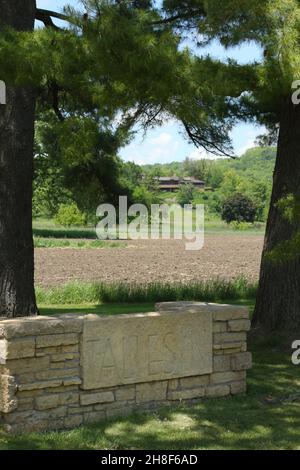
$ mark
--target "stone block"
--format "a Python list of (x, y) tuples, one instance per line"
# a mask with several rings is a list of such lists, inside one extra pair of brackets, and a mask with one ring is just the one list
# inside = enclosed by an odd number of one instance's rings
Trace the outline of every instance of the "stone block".
[(75, 385), (79, 385), (83, 382), (82, 381), (80, 377), (73, 376), (75, 377), (64, 378), (63, 381), (63, 385), (66, 386)]
[(15, 377), (7, 375), (0, 375), (0, 412), (5, 413), (9, 413), (17, 409), (18, 401), (16, 395), (17, 389), (17, 385), (15, 379)]
[(57, 318), (43, 316), (23, 318), (19, 318), (8, 320), (4, 320), (0, 321), (0, 336), (8, 339), (20, 337), (45, 335), (49, 335), (67, 333), (82, 333), (82, 328), (84, 316), (68, 316), (67, 319), (65, 315)]
[(157, 381), (181, 377), (207, 374), (212, 371), (212, 319), (210, 310), (206, 308), (199, 312), (186, 312), (183, 316), (181, 311), (132, 315), (116, 315), (99, 318), (98, 316), (87, 316), (84, 326), (82, 345), (82, 358), (81, 362), (83, 373), (83, 389), (87, 390), (127, 384)]
[(58, 387), (63, 384), (61, 379), (56, 380), (54, 379), (52, 380), (48, 380), (32, 382), (32, 383), (21, 384), (18, 386), (18, 390), (21, 391), (28, 391), (41, 389)]
[(102, 391), (100, 392), (90, 393), (84, 394), (83, 392), (80, 396), (80, 401), (81, 405), (87, 405), (99, 403), (106, 403), (113, 402), (114, 400), (114, 395), (112, 391)]
[(7, 360), (12, 359), (19, 359), (31, 357), (34, 357), (35, 353), (35, 339), (31, 337), (32, 338), (22, 338), (12, 339), (8, 341), (4, 339), (5, 340), (0, 340), (0, 357), (1, 363), (6, 363)]
[(218, 305), (214, 305), (213, 317), (214, 321), (225, 321), (241, 319), (248, 319), (249, 317), (249, 312), (248, 308), (243, 306), (239, 306), (225, 305), (220, 304)]
[(247, 338), (246, 333), (242, 332), (236, 332), (232, 333), (226, 332), (224, 333), (215, 333), (214, 336), (214, 344), (218, 344), (222, 345), (226, 343), (245, 342)]
[(181, 389), (186, 389), (191, 388), (195, 389), (195, 388), (204, 386), (209, 384), (210, 376), (208, 375), (202, 375), (204, 376), (199, 376), (183, 378), (179, 380)]
[(214, 356), (213, 363), (213, 368), (214, 372), (227, 371), (229, 371), (231, 368), (231, 356), (229, 355), (217, 355), (219, 356)]
[(136, 387), (136, 402), (139, 403), (155, 401), (165, 400), (167, 393), (167, 380), (162, 382), (157, 382), (137, 384)]
[(134, 400), (136, 395), (136, 393), (135, 386), (125, 386), (116, 390), (115, 395), (116, 393), (116, 399), (117, 401), (130, 400)]
[(68, 393), (63, 393), (47, 395), (43, 395), (35, 399), (35, 405), (37, 410), (46, 410), (58, 407), (63, 405), (78, 404), (79, 402), (79, 397), (78, 393), (74, 392), (66, 392)]
[(206, 396), (209, 397), (221, 397), (226, 396), (230, 394), (230, 385), (224, 385), (211, 385), (206, 388)]
[(213, 322), (213, 333), (222, 333), (227, 331), (227, 322)]
[(61, 334), (45, 335), (41, 335), (37, 337), (36, 342), (36, 347), (39, 348), (53, 347), (65, 345), (70, 345), (78, 343), (79, 339), (77, 334), (71, 333), (67, 334)]
[(235, 381), (239, 381), (245, 379), (245, 373), (244, 371), (236, 372), (231, 371), (227, 372), (215, 372), (211, 375), (210, 379), (210, 383), (213, 384), (221, 384), (230, 382)]
[(244, 370), (250, 369), (252, 366), (252, 354), (249, 352), (242, 352), (244, 353), (239, 353), (232, 356), (231, 357), (231, 369), (235, 371)]
[(50, 366), (50, 362), (49, 357), (44, 357), (40, 358), (35, 358), (21, 359), (17, 360), (17, 359), (7, 361), (7, 368), (13, 373), (31, 373), (37, 371), (48, 370)]
[(184, 400), (188, 400), (203, 397), (205, 396), (205, 388), (203, 385), (202, 387), (198, 387), (193, 389), (179, 390), (169, 390), (168, 393), (167, 398), (170, 400), (180, 400), (178, 401)]
[(251, 326), (251, 324), (250, 320), (244, 319), (240, 319), (242, 320), (232, 320), (228, 322), (228, 331), (230, 332), (234, 332), (249, 331)]
[(47, 370), (49, 371), (45, 371), (37, 372), (35, 375), (37, 380), (42, 380), (57, 379), (64, 378), (62, 379), (69, 378), (80, 375), (79, 374), (79, 368), (77, 367), (78, 368), (52, 369)]

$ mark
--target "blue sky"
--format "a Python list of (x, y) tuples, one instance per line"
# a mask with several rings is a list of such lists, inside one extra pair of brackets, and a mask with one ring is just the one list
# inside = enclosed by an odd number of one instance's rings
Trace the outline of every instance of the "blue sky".
[[(150, 163), (165, 163), (173, 161), (181, 161), (187, 157), (198, 159), (205, 157), (215, 158), (207, 154), (202, 149), (196, 149), (193, 145), (188, 142), (180, 125), (174, 121), (170, 121), (162, 126), (148, 131), (146, 135), (142, 132), (138, 132), (132, 142), (120, 151), (121, 157), (127, 161), (133, 161), (139, 164)], [(261, 52), (257, 46), (253, 43), (248, 44), (238, 48), (232, 48), (225, 51), (216, 41), (203, 51), (211, 54), (214, 58), (224, 59), (228, 57), (234, 58), (241, 63), (247, 63), (261, 58)], [(257, 136), (265, 131), (263, 127), (247, 124), (239, 124), (233, 130), (231, 135), (235, 152), (237, 155), (241, 155), (248, 149), (254, 146), (254, 142)], [(77, 6), (81, 3), (76, 0), (37, 0), (38, 7), (57, 11), (61, 11), (64, 5), (68, 4), (70, 5)]]

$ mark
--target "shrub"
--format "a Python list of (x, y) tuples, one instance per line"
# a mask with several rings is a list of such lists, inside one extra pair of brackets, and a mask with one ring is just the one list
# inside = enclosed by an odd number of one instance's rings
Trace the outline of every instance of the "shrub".
[(236, 193), (225, 200), (223, 204), (221, 218), (228, 223), (235, 221), (240, 222), (244, 222), (253, 223), (255, 219), (257, 209), (253, 201), (248, 197), (242, 194)]
[(57, 225), (61, 225), (66, 227), (75, 226), (79, 226), (86, 225), (86, 216), (80, 211), (75, 203), (70, 204), (62, 204), (59, 208), (54, 220)]
[(182, 206), (186, 204), (190, 204), (193, 202), (195, 195), (195, 190), (192, 184), (188, 183), (184, 183), (179, 186), (179, 189), (176, 198), (178, 203)]

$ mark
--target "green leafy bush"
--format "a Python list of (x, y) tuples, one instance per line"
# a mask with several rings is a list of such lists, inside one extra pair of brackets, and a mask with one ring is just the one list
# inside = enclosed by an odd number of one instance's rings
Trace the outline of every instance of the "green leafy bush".
[(195, 189), (192, 184), (188, 183), (184, 183), (179, 186), (179, 188), (176, 199), (177, 199), (178, 204), (182, 206), (187, 205), (185, 204), (190, 204), (193, 202), (195, 195)]
[(66, 227), (75, 226), (81, 226), (86, 225), (86, 215), (80, 211), (75, 203), (70, 204), (62, 204), (59, 208), (54, 220), (57, 225), (61, 225)]
[(255, 219), (257, 209), (255, 203), (248, 197), (242, 194), (236, 193), (231, 196), (224, 201), (222, 209), (222, 219), (229, 223), (234, 222), (232, 221), (253, 223)]

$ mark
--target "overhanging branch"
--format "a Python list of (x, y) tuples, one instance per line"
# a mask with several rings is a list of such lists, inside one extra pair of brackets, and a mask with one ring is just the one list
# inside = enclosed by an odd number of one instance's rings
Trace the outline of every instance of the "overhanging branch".
[(56, 12), (50, 10), (40, 9), (37, 8), (35, 18), (40, 21), (44, 23), (46, 27), (51, 27), (56, 29), (59, 30), (60, 28), (54, 24), (52, 18), (60, 19), (60, 20), (68, 22), (77, 26), (79, 25), (74, 21), (74, 19), (64, 14)]

